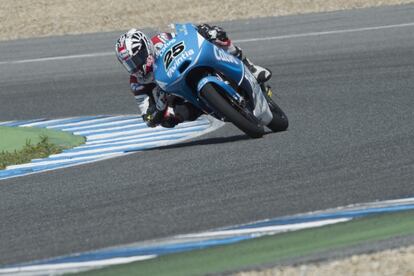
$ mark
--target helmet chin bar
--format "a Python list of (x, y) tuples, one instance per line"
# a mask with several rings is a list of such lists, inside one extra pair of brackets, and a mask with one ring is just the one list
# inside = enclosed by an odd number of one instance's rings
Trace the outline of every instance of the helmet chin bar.
[(123, 60), (123, 63), (128, 72), (132, 74), (135, 73), (140, 70), (143, 70), (146, 64), (146, 57), (145, 59), (140, 55), (136, 54), (138, 55), (132, 56), (132, 57), (125, 60)]
[(132, 74), (136, 73), (138, 71), (138, 67), (137, 67), (132, 59), (126, 59), (128, 60), (123, 60), (122, 63), (129, 73)]

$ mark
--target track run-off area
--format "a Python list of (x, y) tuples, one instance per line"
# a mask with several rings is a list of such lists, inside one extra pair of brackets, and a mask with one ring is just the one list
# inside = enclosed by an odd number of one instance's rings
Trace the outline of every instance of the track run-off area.
[[(215, 131), (187, 142), (88, 164), (0, 181), (0, 265), (19, 263), (182, 234), (199, 232), (271, 218), (367, 202), (405, 198), (414, 195), (414, 114), (414, 5), (237, 21), (220, 23), (234, 40), (255, 63), (268, 67), (273, 71), (272, 86), (277, 95), (275, 99), (290, 118), (290, 128), (286, 132), (268, 135), (258, 140), (249, 139), (229, 123)], [(111, 53), (114, 43), (120, 32), (0, 42), (0, 121), (29, 120), (40, 118), (59, 118), (108, 114), (135, 114), (134, 101), (128, 90), (128, 77)]]
[(224, 123), (207, 116), (200, 116), (197, 120), (190, 122), (185, 122), (174, 128), (166, 128), (160, 127), (148, 128), (142, 118), (135, 115), (130, 115), (108, 116), (102, 115), (100, 116), (92, 116), (68, 118), (49, 120), (41, 119), (26, 121), (15, 121), (0, 123), (0, 126), (27, 128), (49, 129), (66, 132), (83, 137), (86, 141), (85, 143), (76, 147), (64, 150), (60, 153), (51, 155), (46, 158), (34, 159), (29, 163), (8, 166), (6, 169), (0, 171), (0, 180), (12, 178), (47, 171), (90, 163), (121, 156), (135, 152), (176, 144), (205, 134), (215, 130), (224, 125)]

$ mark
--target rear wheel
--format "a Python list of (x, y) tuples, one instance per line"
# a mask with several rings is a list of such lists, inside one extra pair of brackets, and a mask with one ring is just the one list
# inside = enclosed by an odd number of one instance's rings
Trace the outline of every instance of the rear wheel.
[(273, 118), (271, 122), (267, 125), (273, 132), (277, 132), (284, 131), (288, 128), (289, 124), (288, 119), (286, 115), (283, 111), (273, 100), (271, 96), (272, 96), (272, 92), (269, 87), (264, 87), (264, 85), (263, 84), (262, 89), (265, 93), (265, 97), (268, 103), (273, 116)]
[(259, 122), (253, 115), (250, 111), (246, 110), (237, 110), (236, 107), (229, 103), (217, 90), (214, 86), (208, 83), (202, 89), (200, 94), (208, 103), (213, 109), (225, 117), (229, 121), (252, 138), (261, 138), (264, 134), (264, 128)]

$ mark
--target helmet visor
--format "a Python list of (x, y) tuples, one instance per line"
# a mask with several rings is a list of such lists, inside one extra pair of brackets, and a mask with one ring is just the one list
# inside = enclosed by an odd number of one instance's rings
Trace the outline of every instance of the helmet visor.
[(144, 65), (147, 63), (148, 53), (148, 52), (145, 46), (140, 51), (127, 60), (125, 62), (125, 66), (127, 69), (129, 73), (133, 74), (139, 71), (139, 70), (143, 70)]
[(131, 57), (131, 58), (124, 60), (123, 59), (123, 64), (130, 74), (133, 74), (143, 69), (143, 65), (146, 64), (147, 55), (145, 55), (145, 59), (143, 54), (138, 53), (137, 55)]
[(128, 60), (123, 60), (122, 62), (124, 66), (130, 74), (134, 74), (135, 73), (138, 71), (138, 67), (137, 66), (132, 59), (126, 59)]

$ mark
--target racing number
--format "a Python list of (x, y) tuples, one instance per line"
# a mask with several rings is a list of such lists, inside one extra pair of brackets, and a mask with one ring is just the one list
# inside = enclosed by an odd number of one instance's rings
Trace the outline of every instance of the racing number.
[(176, 57), (182, 53), (185, 49), (185, 46), (183, 40), (175, 45), (165, 53), (163, 61), (164, 61), (165, 68), (168, 69), (169, 66), (174, 59)]

